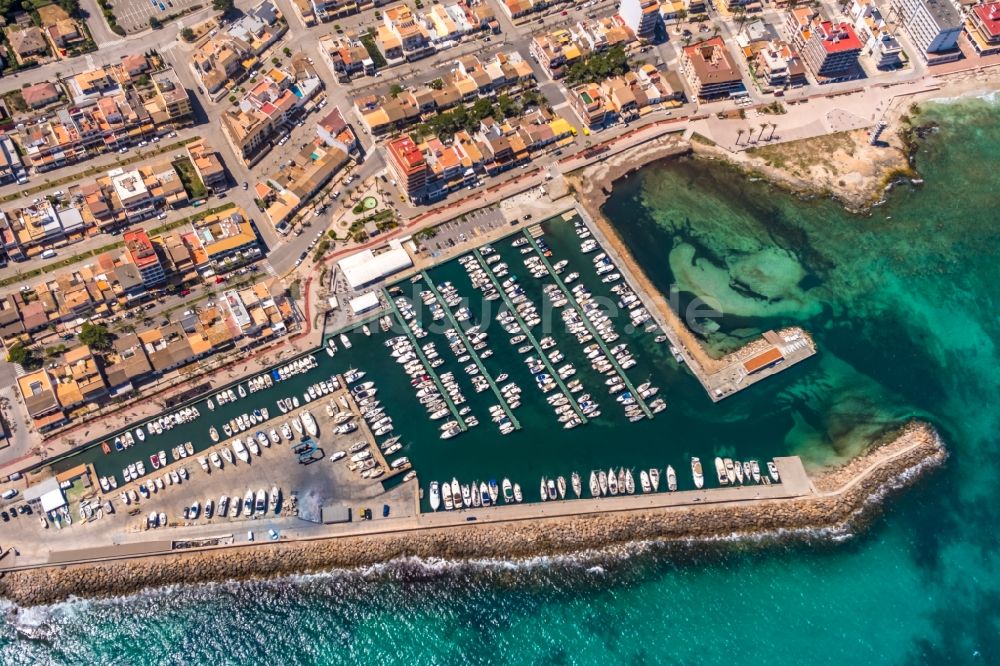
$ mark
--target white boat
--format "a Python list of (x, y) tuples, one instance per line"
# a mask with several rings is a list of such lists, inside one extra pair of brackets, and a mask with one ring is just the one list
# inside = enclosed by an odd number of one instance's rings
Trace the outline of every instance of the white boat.
[[(672, 466), (668, 466), (666, 470), (667, 482), (668, 490), (672, 492), (677, 490), (677, 483), (676, 474)], [(658, 483), (658, 475), (657, 477), (657, 485)]]
[(704, 481), (702, 466), (701, 467), (700, 459), (696, 457), (692, 457), (691, 462), (691, 466), (693, 478), (696, 488), (702, 488)]
[(634, 494), (635, 490), (635, 485), (634, 478), (630, 470), (625, 470), (625, 489), (628, 494)]
[(236, 389), (238, 394), (240, 398), (245, 398), (247, 394), (246, 390), (243, 388), (242, 384), (238, 384)]
[(510, 503), (513, 499), (513, 494), (512, 485), (509, 478), (504, 478), (502, 482), (502, 488), (503, 496), (505, 503)]
[(564, 499), (566, 494), (567, 486), (564, 476), (559, 476), (557, 480), (557, 487), (560, 499)]
[(213, 451), (209, 457), (212, 464), (214, 466), (218, 469), (222, 469), (223, 465), (222, 459), (220, 457), (219, 453)]
[(582, 484), (581, 479), (578, 473), (574, 471), (571, 475), (571, 484), (573, 491), (577, 498), (581, 497), (582, 491)]
[(261, 451), (260, 447), (257, 442), (253, 437), (247, 437), (246, 446), (249, 450), (254, 456), (261, 456)]
[(768, 461), (767, 464), (768, 472), (770, 476), (774, 482), (780, 482), (780, 478), (778, 470), (776, 464), (772, 461)]
[(714, 462), (718, 480), (721, 485), (728, 485), (729, 481), (727, 475), (724, 460), (720, 457), (715, 457)]
[(207, 405), (208, 409), (214, 411), (215, 407), (215, 405), (212, 399), (208, 398), (206, 402), (206, 407)]
[(644, 493), (648, 493), (652, 491), (652, 485), (649, 476), (648, 472), (645, 470), (641, 470), (640, 475), (640, 485)]
[(219, 434), (217, 430), (214, 426), (212, 426), (209, 433), (211, 438), (213, 442), (218, 442), (219, 440)]
[(346, 334), (342, 333), (340, 336), (340, 341), (342, 345), (343, 345), (345, 349), (349, 349), (353, 346)]
[(520, 503), (523, 501), (523, 497), (520, 485), (517, 483), (513, 483), (513, 493), (515, 502)]
[(589, 487), (592, 497), (598, 497), (601, 495), (601, 491), (598, 479), (596, 472), (592, 470), (590, 476), (589, 483)]
[(617, 495), (619, 491), (617, 477), (613, 469), (609, 469), (607, 474), (608, 484), (608, 490), (609, 494), (613, 495)]
[(441, 500), (439, 492), (439, 485), (437, 481), (433, 481), (430, 483), (429, 494), (429, 502), (432, 510), (435, 511), (439, 510)]
[(249, 462), (249, 454), (247, 449), (240, 438), (238, 438), (233, 441), (232, 445), (234, 453), (241, 461), (245, 463)]
[(542, 477), (540, 481), (540, 496), (542, 501), (548, 501), (547, 481), (545, 477)]

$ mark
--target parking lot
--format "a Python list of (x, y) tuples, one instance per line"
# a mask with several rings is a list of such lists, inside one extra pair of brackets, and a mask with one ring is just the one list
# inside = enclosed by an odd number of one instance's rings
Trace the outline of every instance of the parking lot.
[(117, 21), (128, 33), (135, 33), (149, 29), (149, 19), (154, 16), (164, 22), (167, 16), (179, 14), (194, 5), (204, 3), (197, 0), (112, 0), (113, 11)]
[(423, 242), (422, 246), (434, 256), (447, 249), (467, 242), (491, 231), (507, 224), (506, 220), (501, 211), (493, 207), (489, 207), (468, 214), (436, 227), (437, 235)]

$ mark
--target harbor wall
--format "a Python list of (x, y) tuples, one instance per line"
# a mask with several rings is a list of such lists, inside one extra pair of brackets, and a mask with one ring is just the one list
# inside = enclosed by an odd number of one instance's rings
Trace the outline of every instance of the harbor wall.
[(240, 546), (75, 565), (63, 565), (5, 572), (0, 580), (0, 595), (23, 606), (57, 602), (73, 596), (96, 597), (128, 594), (147, 587), (215, 582), (220, 580), (265, 578), (342, 567), (360, 567), (408, 557), (460, 560), (488, 558), (511, 559), (578, 552), (641, 541), (687, 544), (694, 540), (731, 543), (767, 544), (777, 541), (820, 542), (864, 529), (890, 494), (911, 484), (945, 462), (948, 453), (933, 426), (920, 422), (911, 422), (858, 458), (811, 480), (816, 492), (801, 497), (691, 505), (545, 518), (545, 504), (533, 505), (537, 512), (533, 517), (479, 524), (470, 522), (447, 528), (410, 527), (378, 534)]

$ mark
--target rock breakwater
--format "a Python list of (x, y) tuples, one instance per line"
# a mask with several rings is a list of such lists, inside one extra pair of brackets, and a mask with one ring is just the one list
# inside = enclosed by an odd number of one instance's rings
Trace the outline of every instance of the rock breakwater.
[(933, 426), (914, 421), (863, 455), (814, 479), (815, 493), (794, 499), (745, 501), (549, 518), (527, 519), (380, 534), (244, 546), (84, 564), (54, 566), (7, 572), (0, 581), (0, 595), (22, 606), (52, 603), (72, 597), (114, 596), (133, 593), (145, 587), (273, 577), (341, 567), (360, 567), (410, 557), (462, 560), (487, 558), (512, 559), (571, 553), (640, 541), (689, 542), (693, 540), (768, 543), (771, 536), (782, 539), (816, 540), (858, 531), (868, 523), (889, 493), (909, 485), (945, 461), (948, 453)]

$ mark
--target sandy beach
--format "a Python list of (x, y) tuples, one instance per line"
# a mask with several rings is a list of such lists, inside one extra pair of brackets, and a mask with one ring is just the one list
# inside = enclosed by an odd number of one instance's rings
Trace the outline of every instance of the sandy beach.
[(47, 567), (6, 573), (0, 581), (0, 595), (23, 606), (55, 602), (73, 596), (109, 596), (132, 593), (146, 587), (272, 577), (339, 567), (359, 567), (407, 557), (462, 559), (479, 558), (512, 559), (579, 552), (642, 541), (686, 544), (693, 540), (769, 543), (776, 539), (809, 542), (833, 534), (857, 533), (871, 519), (890, 492), (910, 485), (945, 461), (948, 453), (935, 430), (926, 423), (913, 422), (848, 464), (813, 480), (819, 492), (789, 500), (752, 500), (736, 503), (695, 505), (543, 519), (517, 520), (371, 535), (222, 548), (211, 550), (78, 565)]

